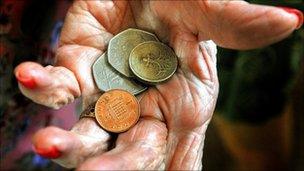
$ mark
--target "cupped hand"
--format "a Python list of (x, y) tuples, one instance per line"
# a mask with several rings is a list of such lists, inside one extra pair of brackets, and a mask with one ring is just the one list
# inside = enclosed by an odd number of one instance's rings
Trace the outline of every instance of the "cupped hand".
[(61, 34), (60, 45), (57, 52), (56, 65), (43, 67), (37, 63), (26, 62), (19, 65), (15, 71), (21, 91), (35, 102), (54, 108), (58, 108), (71, 102), (76, 98), (81, 96), (83, 100), (83, 107), (97, 100), (101, 93), (96, 86), (92, 77), (92, 64), (106, 50), (109, 40), (116, 34), (130, 27), (154, 32), (162, 41), (167, 43), (173, 48), (179, 59), (179, 69), (168, 82), (151, 87), (140, 95), (141, 117), (138, 123), (128, 131), (120, 134), (116, 138), (99, 127), (93, 119), (83, 118), (76, 123), (70, 132), (54, 127), (48, 127), (37, 132), (33, 138), (33, 143), (37, 153), (49, 158), (62, 165), (69, 168), (76, 167), (80, 169), (114, 170), (121, 169), (178, 169), (191, 170), (200, 168), (203, 150), (205, 133), (215, 107), (218, 91), (218, 84), (216, 66), (216, 47), (213, 41), (219, 46), (237, 49), (248, 49), (261, 47), (280, 40), (287, 36), (302, 23), (303, 17), (299, 11), (289, 13), (279, 8), (253, 5), (240, 1), (113, 1), (75, 1), (67, 14), (65, 23)]

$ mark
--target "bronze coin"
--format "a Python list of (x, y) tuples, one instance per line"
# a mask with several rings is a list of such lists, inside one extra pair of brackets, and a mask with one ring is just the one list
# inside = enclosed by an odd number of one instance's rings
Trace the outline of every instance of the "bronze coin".
[(113, 132), (117, 133), (126, 131), (136, 124), (140, 116), (139, 110), (139, 104), (135, 96), (128, 92), (124, 90), (117, 89), (113, 89), (106, 92), (100, 97), (96, 103), (95, 108), (95, 113), (96, 119), (100, 126), (109, 132)]

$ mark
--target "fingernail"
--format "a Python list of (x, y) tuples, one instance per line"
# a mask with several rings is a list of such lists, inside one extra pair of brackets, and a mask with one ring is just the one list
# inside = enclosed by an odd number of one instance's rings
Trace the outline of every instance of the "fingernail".
[(280, 8), (291, 14), (296, 15), (298, 19), (298, 23), (296, 29), (299, 29), (303, 24), (303, 13), (300, 11), (296, 9), (287, 7), (277, 7)]
[(51, 159), (55, 159), (61, 156), (61, 153), (56, 147), (52, 146), (51, 148), (47, 149), (41, 148), (37, 148), (33, 146), (33, 148), (34, 152), (38, 154), (43, 157)]
[(34, 78), (30, 75), (29, 74), (29, 73), (20, 72), (20, 70), (16, 72), (16, 77), (19, 82), (25, 87), (31, 89), (37, 88), (36, 87), (37, 85)]

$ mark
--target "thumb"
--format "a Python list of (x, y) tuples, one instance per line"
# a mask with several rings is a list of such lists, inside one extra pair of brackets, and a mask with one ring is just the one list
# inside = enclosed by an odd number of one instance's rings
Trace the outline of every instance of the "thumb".
[(18, 81), (21, 92), (26, 96), (35, 102), (43, 105), (57, 109), (62, 106), (73, 101), (76, 96), (77, 98), (81, 94), (79, 86), (75, 76), (71, 71), (64, 67), (58, 67), (48, 66), (44, 67), (39, 64), (32, 62), (24, 62), (17, 66), (15, 70), (15, 75)]
[[(303, 13), (299, 10), (287, 8), (282, 8), (259, 5), (255, 5), (242, 1), (204, 1), (200, 1), (200, 6), (204, 13), (207, 14), (208, 21), (213, 22), (208, 24), (207, 32), (203, 30), (200, 32), (204, 33), (201, 36), (202, 40), (206, 36), (216, 42), (220, 46), (227, 48), (240, 49), (249, 49), (261, 47), (277, 42), (283, 39), (293, 32), (296, 29), (300, 28), (303, 23)], [(206, 26), (201, 26), (198, 28), (206, 28)]]

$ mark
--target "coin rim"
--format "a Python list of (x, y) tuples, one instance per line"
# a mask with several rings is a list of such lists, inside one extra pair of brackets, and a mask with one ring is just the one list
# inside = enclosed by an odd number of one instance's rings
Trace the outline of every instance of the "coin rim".
[[(112, 43), (115, 39), (116, 38), (122, 34), (123, 34), (128, 31), (136, 31), (143, 32), (147, 34), (151, 35), (156, 38), (156, 42), (159, 42), (159, 40), (157, 36), (153, 33), (151, 33), (147, 31), (134, 28), (129, 28), (127, 29), (122, 31), (111, 38), (108, 44), (107, 56), (108, 55), (109, 57), (110, 50), (108, 49), (111, 49), (113, 45), (111, 45)], [(128, 75), (124, 73), (121, 72), (115, 68), (111, 62), (111, 60), (108, 60), (109, 64), (117, 71), (121, 74), (129, 78), (131, 78), (135, 76), (131, 74), (134, 74), (133, 73), (132, 71), (128, 72), (130, 73), (130, 75)], [(129, 65), (129, 69), (130, 71), (130, 67)], [(134, 49), (136, 46), (133, 48)]]
[[(98, 77), (96, 71), (95, 73), (94, 69), (97, 64), (98, 60), (100, 60), (101, 57), (105, 57), (106, 58), (106, 62), (108, 62), (107, 56), (107, 54), (108, 56), (107, 51), (105, 52), (97, 58), (92, 66), (93, 77), (96, 85), (99, 90), (103, 92), (109, 91), (110, 90), (105, 90), (101, 89), (98, 83), (97, 78)], [(137, 91), (133, 93), (134, 92), (128, 92), (134, 95), (137, 95), (145, 91), (149, 87), (142, 85), (139, 86), (141, 86), (144, 88), (142, 89)], [(116, 74), (118, 75), (118, 74), (123, 77), (126, 77), (129, 81), (134, 83), (135, 84), (139, 85), (138, 83), (134, 82), (134, 81), (123, 75), (115, 69), (114, 68), (110, 68), (113, 69)], [(109, 65), (109, 67), (113, 67), (111, 66)], [(123, 90), (125, 89), (120, 89)], [(116, 89), (118, 89), (117, 87)], [(126, 89), (125, 91), (127, 91)]]
[[(165, 44), (161, 42), (150, 41), (146, 41), (146, 42), (141, 43), (134, 47), (130, 54), (129, 59), (129, 65), (131, 70), (136, 77), (137, 78), (142, 82), (155, 85), (156, 84), (161, 83), (166, 81), (173, 76), (176, 71), (177, 71), (178, 65), (178, 58), (175, 53), (170, 47)], [(168, 47), (172, 52), (175, 55), (176, 65), (172, 73), (166, 77), (162, 79), (154, 80), (151, 79), (149, 80), (146, 79), (133, 69), (132, 64), (132, 54), (135, 50), (135, 49), (144, 44), (149, 44), (147, 43), (152, 43), (159, 44), (165, 47)]]
[[(135, 96), (131, 93), (125, 90), (117, 89), (112, 89), (108, 91), (107, 91), (101, 95), (98, 99), (95, 104), (95, 110), (94, 108), (95, 116), (96, 120), (101, 127), (105, 130), (109, 132), (116, 133), (121, 133), (126, 131), (130, 129), (139, 121), (140, 115), (140, 106), (139, 102)], [(97, 112), (97, 108), (96, 106), (98, 102), (102, 97), (105, 94), (109, 92), (111, 92), (112, 91), (122, 91), (127, 93), (131, 95), (135, 100), (138, 106), (138, 113), (136, 121), (129, 127), (125, 129), (118, 131), (114, 131), (106, 128), (102, 125), (97, 116), (98, 116), (96, 110)]]

